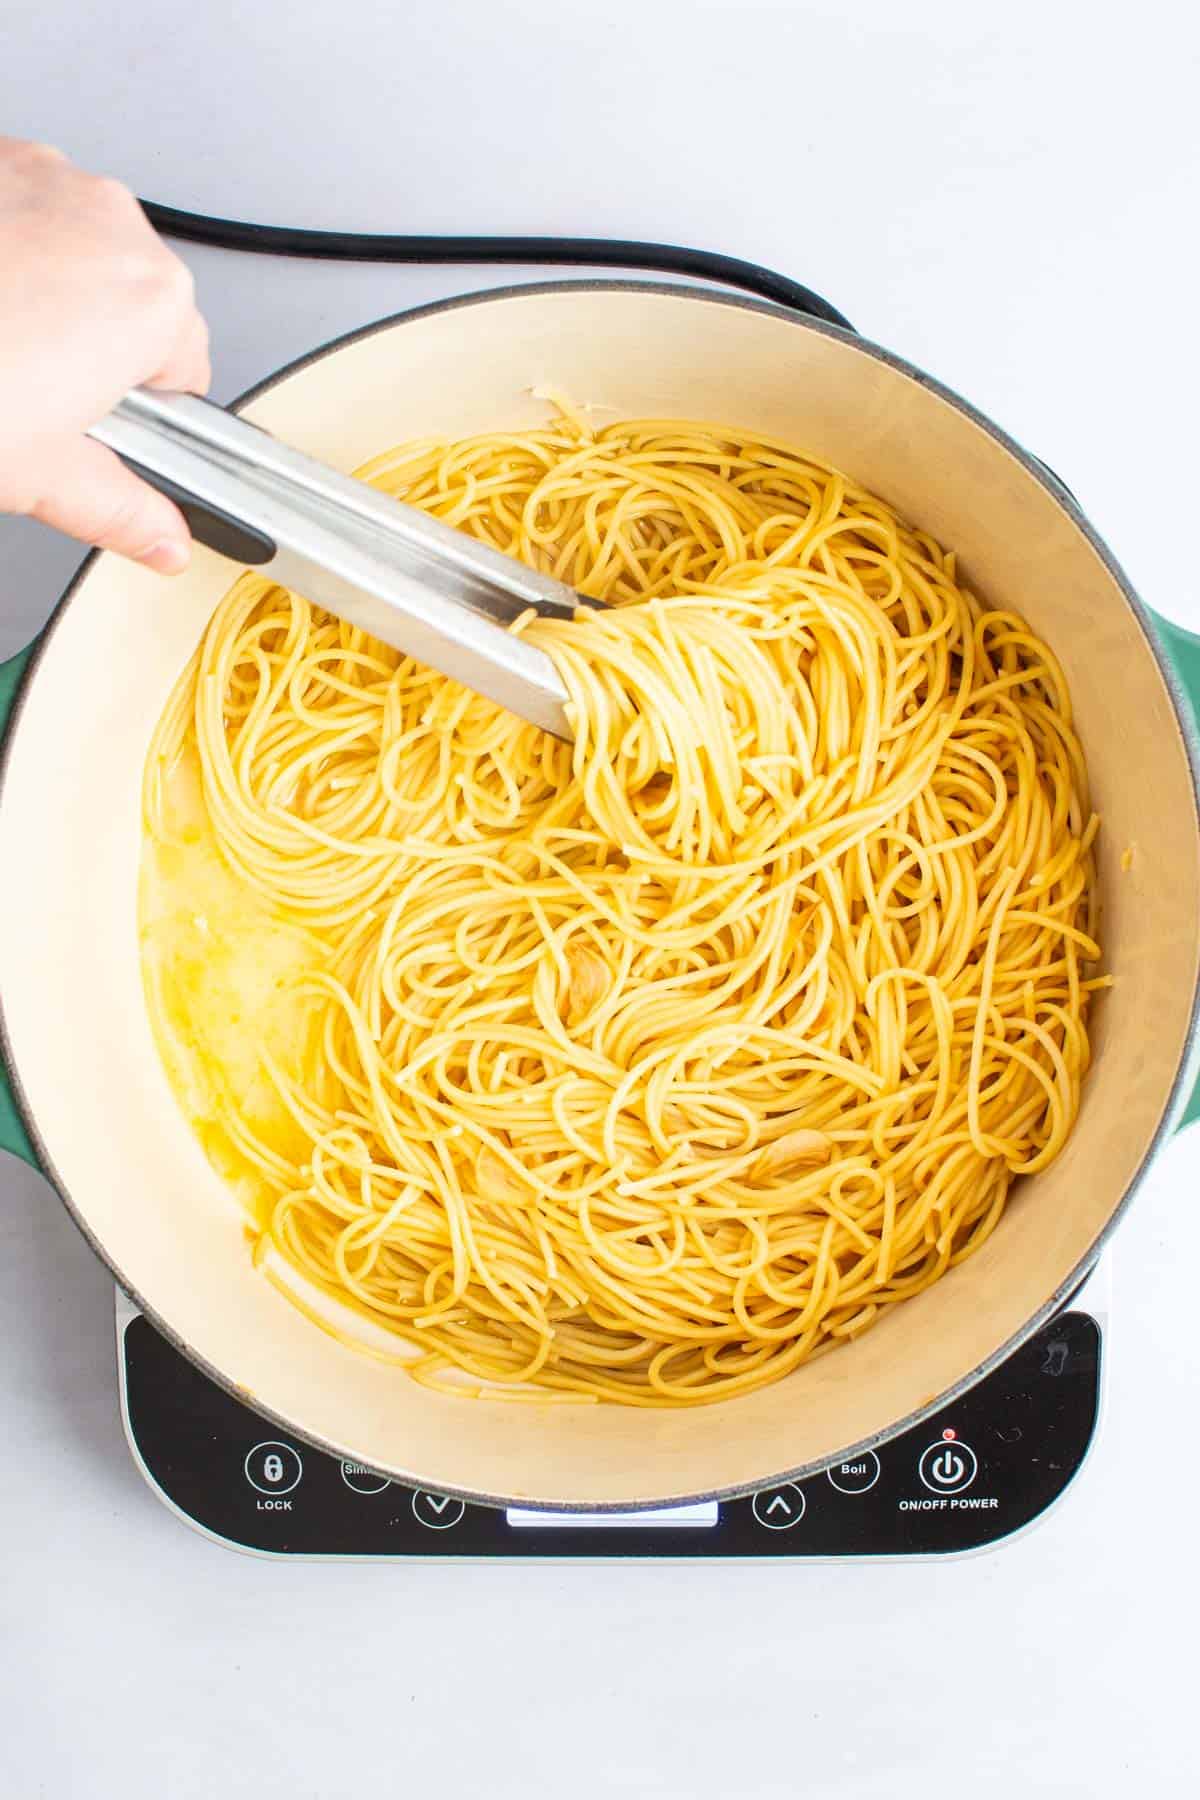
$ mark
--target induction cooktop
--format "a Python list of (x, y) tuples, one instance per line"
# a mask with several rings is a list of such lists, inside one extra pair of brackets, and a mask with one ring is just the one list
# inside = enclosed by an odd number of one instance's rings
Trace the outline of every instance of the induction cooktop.
[(405, 1487), (360, 1464), (341, 1461), (289, 1435), (225, 1392), (184, 1358), (118, 1290), (116, 1322), (122, 1417), (133, 1458), (154, 1494), (186, 1524), (230, 1548), (269, 1557), (297, 1559), (440, 1559), (768, 1558), (809, 1559), (946, 1557), (985, 1550), (1010, 1542), (1063, 1497), (1089, 1454), (1099, 1422), (1111, 1282), (1106, 1256), (1058, 1314), (993, 1372), (930, 1419), (847, 1462), (731, 1500), (703, 1501), (646, 1512), (592, 1514), (485, 1506), (453, 1494)]

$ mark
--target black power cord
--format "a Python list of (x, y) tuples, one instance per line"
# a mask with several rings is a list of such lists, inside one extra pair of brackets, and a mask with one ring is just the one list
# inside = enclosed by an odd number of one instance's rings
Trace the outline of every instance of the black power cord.
[(151, 224), (165, 237), (252, 253), (343, 261), (439, 264), (527, 264), (620, 268), (686, 275), (742, 289), (834, 325), (853, 330), (843, 314), (808, 287), (763, 266), (716, 252), (633, 240), (544, 236), (394, 235), (264, 225), (197, 214), (143, 199), (140, 203)]

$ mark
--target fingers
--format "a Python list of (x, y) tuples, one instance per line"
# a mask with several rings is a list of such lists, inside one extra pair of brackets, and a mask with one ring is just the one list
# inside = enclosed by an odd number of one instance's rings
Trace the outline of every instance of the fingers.
[(130, 472), (111, 450), (85, 437), (55, 447), (52, 463), (53, 480), (28, 511), (42, 522), (81, 540), (117, 552), (163, 574), (179, 573), (190, 559), (190, 537), (185, 520), (175, 505)]
[(6, 135), (0, 135), (0, 156), (18, 165), (50, 166), (67, 163), (66, 153), (55, 146), (39, 141), (20, 140)]
[(142, 382), (204, 392), (209, 382), (207, 331), (197, 307), (192, 272), (153, 230), (135, 195), (118, 180), (87, 174), (47, 147), (0, 139), (0, 418), (0, 507), (5, 503), (5, 467), (15, 483), (31, 439), (87, 430), (125, 392)]
[(185, 520), (176, 507), (129, 472), (108, 450), (83, 436), (125, 392), (141, 384), (203, 393), (211, 381), (207, 328), (197, 308), (190, 269), (156, 236), (135, 196), (119, 182), (77, 170), (57, 151), (0, 137), (0, 510), (30, 514), (63, 531), (168, 571), (185, 567), (191, 546)]
[(184, 320), (175, 346), (159, 370), (145, 384), (156, 388), (205, 394), (211, 383), (208, 327), (201, 314), (193, 308)]

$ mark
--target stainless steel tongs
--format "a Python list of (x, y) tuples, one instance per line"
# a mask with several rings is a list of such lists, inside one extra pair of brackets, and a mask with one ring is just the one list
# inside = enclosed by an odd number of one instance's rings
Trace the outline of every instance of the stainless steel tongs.
[(571, 619), (581, 601), (571, 588), (281, 443), (263, 430), (196, 396), (137, 389), (128, 395), (90, 432), (182, 508), (197, 541), (291, 589), (564, 740), (573, 736), (565, 711), (566, 691), (549, 656), (503, 628), (530, 606), (543, 615)]

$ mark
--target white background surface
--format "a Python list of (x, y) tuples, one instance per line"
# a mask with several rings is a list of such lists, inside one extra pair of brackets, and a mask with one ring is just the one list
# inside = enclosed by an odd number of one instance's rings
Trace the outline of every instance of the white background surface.
[[(40, 1178), (0, 1157), (0, 1790), (15, 1797), (338, 1797), (355, 1793), (654, 1795), (672, 1800), (1037, 1795), (1125, 1796), (1137, 1780), (1170, 1797), (1195, 1791), (1194, 1619), (1200, 1598), (1196, 1506), (1200, 1339), (1195, 1326), (1200, 1140), (1166, 1151), (1117, 1242), (1114, 1350), (1105, 1434), (1078, 1487), (1036, 1533), (992, 1555), (946, 1566), (291, 1567), (245, 1560), (190, 1535), (153, 1500), (128, 1460), (116, 1415), (110, 1285)], [(370, 229), (559, 231), (687, 240), (775, 265), (822, 290), (864, 330), (961, 389), (1062, 473), (1157, 609), (1200, 626), (1195, 556), (1197, 183), (1195, 112), (1200, 43), (1195, 11), (1163, 4), (823, 4), (509, 0), (505, 4), (214, 0), (179, 12), (141, 0), (106, 7), (0, 1), (0, 130), (49, 139), (156, 198), (239, 217)], [(323, 338), (411, 302), (505, 279), (505, 272), (372, 270), (194, 255), (223, 398)], [(39, 530), (0, 520), (0, 656), (17, 649), (43, 620), (78, 555)]]

